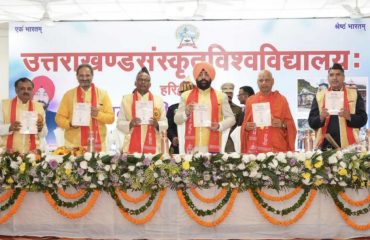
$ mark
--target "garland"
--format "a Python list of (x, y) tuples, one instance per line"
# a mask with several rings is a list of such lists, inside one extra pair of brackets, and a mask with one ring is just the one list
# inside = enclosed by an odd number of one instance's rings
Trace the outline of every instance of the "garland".
[(222, 198), (227, 194), (227, 190), (224, 188), (222, 188), (220, 192), (215, 196), (211, 198), (208, 198), (204, 197), (201, 195), (199, 193), (195, 188), (190, 188), (191, 193), (199, 200), (205, 203), (213, 203), (218, 201)]
[(9, 199), (12, 194), (14, 193), (14, 189), (9, 189), (11, 190), (6, 191), (6, 193), (4, 193), (4, 194), (0, 196), (0, 203), (1, 203)]
[(185, 189), (182, 190), (182, 195), (186, 202), (187, 206), (189, 206), (192, 210), (192, 211), (196, 213), (197, 216), (207, 216), (215, 214), (216, 212), (222, 208), (228, 202), (229, 202), (232, 191), (232, 189), (228, 189), (226, 194), (224, 198), (222, 200), (215, 208), (208, 210), (203, 210), (196, 207), (188, 194)]
[[(10, 197), (9, 202), (12, 201), (16, 201), (11, 205), (13, 205), (11, 209), (3, 216), (0, 219), (0, 224), (2, 224), (9, 220), (17, 211), (20, 206), (22, 203), (27, 192), (24, 190), (16, 189), (13, 195)], [(14, 198), (17, 193), (17, 197), (15, 200)]]
[(90, 196), (93, 190), (91, 189), (86, 190), (84, 196), (77, 200), (73, 202), (67, 202), (60, 199), (57, 192), (50, 188), (47, 190), (49, 194), (50, 194), (54, 201), (57, 206), (62, 207), (72, 208), (77, 206), (81, 204), (86, 202)]
[(149, 193), (144, 193), (138, 197), (132, 197), (127, 194), (128, 193), (122, 190), (118, 190), (117, 188), (117, 190), (120, 194), (122, 198), (129, 202), (134, 203), (136, 204), (145, 200), (149, 195)]
[(275, 225), (280, 225), (287, 226), (296, 223), (305, 213), (310, 206), (315, 196), (316, 196), (317, 190), (313, 189), (312, 189), (309, 196), (308, 200), (305, 205), (295, 217), (291, 219), (283, 221), (277, 219), (273, 217), (268, 215), (264, 210), (262, 206), (261, 207), (257, 199), (256, 200), (251, 190), (249, 190), (249, 192), (253, 202), (260, 213), (266, 220)]
[(134, 209), (126, 208), (122, 203), (114, 188), (112, 186), (109, 190), (109, 192), (111, 196), (115, 201), (117, 206), (123, 210), (125, 212), (126, 212), (131, 215), (139, 215), (144, 212), (149, 208), (150, 208), (152, 204), (158, 193), (158, 191), (152, 192), (147, 202), (142, 206), (138, 209)]
[(48, 202), (54, 209), (57, 212), (61, 215), (67, 218), (71, 219), (75, 219), (80, 218), (86, 215), (91, 209), (94, 205), (96, 201), (100, 194), (100, 191), (98, 190), (94, 190), (94, 191), (90, 200), (89, 202), (88, 200), (86, 207), (77, 212), (69, 213), (60, 208), (56, 203), (52, 197), (49, 193), (50, 192), (45, 192), (44, 194)]
[(328, 191), (332, 198), (336, 206), (341, 209), (341, 211), (345, 212), (348, 216), (357, 216), (368, 213), (370, 208), (370, 204), (366, 207), (362, 209), (356, 210), (358, 211), (353, 211), (350, 209), (345, 207), (343, 203), (339, 201), (339, 200), (336, 193), (335, 194), (334, 190), (328, 189)]
[(343, 199), (344, 200), (349, 204), (355, 206), (361, 206), (367, 204), (365, 203), (370, 203), (370, 193), (365, 199), (358, 201), (356, 201), (352, 199), (344, 192), (339, 192), (339, 194)]
[(357, 230), (361, 230), (362, 231), (370, 229), (370, 222), (369, 224), (361, 225), (357, 224), (350, 219), (349, 216), (347, 216), (345, 212), (344, 212), (338, 207), (336, 208), (339, 213), (344, 221), (346, 222), (346, 224)]
[(62, 188), (58, 188), (57, 193), (63, 197), (67, 199), (74, 199), (82, 197), (85, 193), (86, 191), (85, 189), (81, 189), (75, 193), (69, 193), (65, 192)]
[(0, 211), (5, 211), (15, 203), (15, 202), (18, 198), (21, 192), (21, 189), (18, 189), (18, 188), (12, 192), (15, 192), (10, 196), (9, 196), (8, 200), (9, 198), (8, 202), (0, 207)]
[(150, 221), (158, 210), (162, 203), (164, 197), (166, 193), (167, 189), (166, 189), (159, 192), (159, 196), (157, 201), (152, 210), (144, 217), (140, 219), (138, 218), (132, 217), (130, 213), (124, 210), (126, 209), (122, 204), (114, 190), (109, 191), (111, 194), (117, 205), (122, 216), (126, 218), (129, 221), (137, 225), (144, 224)]
[(238, 191), (237, 189), (234, 189), (231, 194), (230, 201), (225, 210), (220, 217), (213, 221), (205, 221), (195, 214), (187, 204), (187, 203), (183, 195), (181, 190), (177, 190), (177, 194), (181, 204), (188, 215), (188, 216), (200, 225), (206, 227), (214, 227), (218, 225), (223, 222), (230, 213), (235, 201)]
[(278, 202), (285, 201), (293, 197), (299, 193), (302, 189), (301, 187), (297, 187), (291, 192), (285, 195), (281, 196), (273, 196), (264, 192), (260, 189), (257, 189), (257, 193), (262, 197), (268, 200)]
[(264, 201), (258, 193), (253, 189), (251, 189), (251, 193), (252, 192), (254, 197), (258, 202), (260, 206), (266, 209), (270, 212), (283, 216), (288, 214), (294, 211), (303, 205), (303, 204), (306, 200), (309, 192), (310, 192), (310, 189), (309, 188), (305, 188), (303, 193), (294, 205), (290, 207), (280, 210), (276, 210), (276, 209), (265, 202)]

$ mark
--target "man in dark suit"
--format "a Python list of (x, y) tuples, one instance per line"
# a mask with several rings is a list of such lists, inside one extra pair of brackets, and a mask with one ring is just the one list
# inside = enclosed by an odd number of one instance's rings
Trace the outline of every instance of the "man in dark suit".
[[(174, 118), (176, 110), (178, 109), (179, 103), (177, 103), (172, 105), (168, 108), (166, 116), (167, 118), (168, 123), (167, 136), (171, 143), (170, 147), (169, 152), (173, 154), (178, 154), (179, 152), (179, 148), (178, 144), (179, 144), (178, 138), (177, 127), (176, 123), (174, 122)], [(192, 90), (194, 85), (189, 81), (184, 81), (180, 83), (179, 89), (179, 93), (180, 95), (184, 92), (189, 91), (187, 90)]]

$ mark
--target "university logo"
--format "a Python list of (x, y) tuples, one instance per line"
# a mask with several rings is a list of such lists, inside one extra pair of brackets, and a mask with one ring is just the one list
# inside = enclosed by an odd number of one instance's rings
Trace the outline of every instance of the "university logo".
[(176, 40), (177, 38), (179, 40), (179, 44), (178, 48), (186, 47), (187, 46), (195, 48), (197, 48), (196, 43), (199, 37), (199, 31), (195, 26), (187, 24), (186, 24), (179, 26), (176, 30)]

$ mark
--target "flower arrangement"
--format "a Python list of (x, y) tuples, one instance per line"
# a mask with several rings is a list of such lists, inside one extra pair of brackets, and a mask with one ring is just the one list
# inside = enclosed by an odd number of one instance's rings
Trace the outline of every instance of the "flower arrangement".
[[(99, 191), (107, 191), (116, 202), (123, 216), (135, 223), (143, 223), (149, 220), (158, 208), (165, 193), (165, 189), (176, 189), (181, 202), (190, 216), (195, 217), (209, 216), (216, 213), (223, 208), (228, 209), (218, 221), (210, 223), (197, 219), (198, 223), (207, 226), (214, 226), (220, 223), (229, 213), (237, 192), (249, 191), (259, 211), (267, 217), (265, 210), (275, 214), (283, 216), (295, 211), (304, 205), (304, 209), (290, 223), (297, 221), (308, 208), (316, 190), (321, 190), (330, 194), (341, 213), (347, 216), (366, 214), (370, 208), (369, 200), (362, 203), (366, 206), (359, 210), (352, 211), (344, 206), (338, 198), (344, 194), (345, 188), (352, 188), (356, 189), (369, 188), (370, 184), (369, 174), (370, 170), (370, 152), (327, 151), (305, 152), (270, 153), (254, 155), (247, 154), (243, 155), (237, 153), (223, 154), (197, 153), (193, 155), (141, 154), (94, 153), (86, 152), (82, 149), (72, 149), (62, 148), (57, 150), (51, 155), (29, 153), (24, 155), (17, 153), (10, 153), (0, 150), (0, 193), (13, 190), (8, 195), (9, 201), (1, 208), (2, 212), (15, 203), (20, 193), (20, 189), (31, 191), (44, 191), (49, 202), (58, 212), (68, 215), (62, 212), (61, 207), (73, 208), (90, 200), (88, 210), (95, 201)], [(274, 208), (265, 202), (264, 198), (274, 199), (261, 191), (262, 188), (271, 188), (279, 191), (286, 188), (295, 188), (291, 196), (302, 192), (296, 203), (285, 209), (279, 210)], [(188, 188), (199, 199), (203, 198), (193, 189), (217, 187), (223, 190), (215, 200), (207, 199), (203, 201), (213, 202), (220, 201), (213, 209), (204, 210), (197, 208), (187, 192)], [(129, 190), (147, 193), (142, 198), (148, 200), (140, 209), (131, 209), (123, 205), (118, 191), (126, 192)], [(78, 200), (71, 202), (63, 201), (60, 197), (62, 190), (71, 187), (79, 190)], [(154, 203), (155, 197), (159, 195), (155, 209), (145, 220), (134, 220), (131, 215), (139, 215), (146, 211)], [(273, 223), (282, 224), (282, 222), (267, 219)], [(84, 213), (75, 214), (78, 216), (86, 214), (87, 209)]]

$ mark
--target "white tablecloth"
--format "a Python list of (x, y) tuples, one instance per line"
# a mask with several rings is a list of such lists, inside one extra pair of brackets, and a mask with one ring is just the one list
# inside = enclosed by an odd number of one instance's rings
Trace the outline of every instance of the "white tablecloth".
[[(321, 193), (317, 194), (311, 206), (303, 217), (295, 224), (286, 227), (273, 225), (268, 222), (259, 214), (247, 192), (238, 194), (233, 209), (225, 221), (216, 227), (210, 228), (202, 227), (195, 222), (186, 214), (177, 197), (176, 192), (169, 190), (166, 195), (159, 210), (150, 222), (144, 225), (135, 225), (126, 220), (120, 213), (115, 203), (107, 193), (102, 192), (95, 205), (87, 215), (79, 219), (71, 220), (59, 215), (48, 203), (42, 193), (27, 193), (23, 203), (15, 215), (5, 223), (0, 226), (0, 235), (17, 235), (75, 237), (122, 239), (144, 238), (157, 239), (197, 239), (264, 238), (344, 238), (370, 236), (370, 230), (364, 231), (355, 230), (347, 225), (336, 210), (333, 200), (328, 196)], [(365, 224), (370, 223), (370, 213), (357, 217), (350, 218), (359, 224)], [(299, 196), (299, 194), (290, 201), (271, 204), (276, 208), (289, 207)], [(353, 199), (360, 199), (367, 196), (368, 190), (363, 190), (358, 194), (350, 190)], [(212, 205), (200, 204), (198, 200), (194, 200), (200, 206), (212, 209)], [(296, 213), (288, 215), (291, 219)], [(209, 194), (213, 190), (208, 190), (205, 194)], [(208, 219), (208, 220), (216, 218), (220, 214)]]

